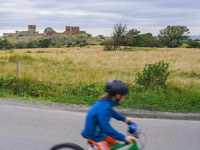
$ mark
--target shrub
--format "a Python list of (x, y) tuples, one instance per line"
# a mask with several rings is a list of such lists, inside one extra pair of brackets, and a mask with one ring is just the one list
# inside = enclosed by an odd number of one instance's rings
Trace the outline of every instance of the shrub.
[(186, 43), (188, 44), (187, 48), (200, 48), (200, 43), (197, 41), (190, 40)]
[(37, 47), (37, 43), (34, 41), (29, 41), (26, 45), (27, 48), (36, 48)]
[(42, 48), (48, 48), (50, 46), (51, 40), (52, 39), (41, 39), (43, 40), (39, 40), (39, 47)]
[(148, 40), (144, 42), (143, 46), (146, 47), (162, 47), (161, 43), (155, 38), (152, 38), (148, 39)]
[(85, 41), (83, 41), (78, 45), (81, 47), (87, 46), (88, 45), (87, 41), (83, 40)]
[(0, 49), (12, 49), (13, 47), (13, 46), (10, 42), (9, 43), (7, 39), (1, 40), (0, 38)]
[(113, 41), (111, 40), (106, 40), (104, 43), (104, 51), (112, 51), (113, 49)]
[(103, 39), (105, 39), (103, 35), (98, 35), (98, 38)]
[(169, 63), (165, 63), (164, 61), (160, 61), (153, 64), (146, 64), (144, 69), (142, 73), (138, 73), (137, 76), (136, 83), (140, 85), (142, 85), (147, 89), (157, 89), (155, 90), (161, 89), (165, 89), (166, 86), (165, 83), (169, 75), (169, 72), (167, 72), (168, 66), (169, 68)]
[(14, 47), (18, 49), (26, 48), (26, 44), (22, 42), (17, 42), (19, 43), (15, 43)]

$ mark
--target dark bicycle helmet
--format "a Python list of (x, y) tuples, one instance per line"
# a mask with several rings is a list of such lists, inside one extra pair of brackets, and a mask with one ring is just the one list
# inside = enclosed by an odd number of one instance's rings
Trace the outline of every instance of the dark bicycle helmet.
[(116, 79), (111, 79), (110, 81), (109, 79), (106, 85), (106, 92), (110, 95), (114, 95), (119, 94), (123, 95), (128, 94), (128, 87), (123, 81)]

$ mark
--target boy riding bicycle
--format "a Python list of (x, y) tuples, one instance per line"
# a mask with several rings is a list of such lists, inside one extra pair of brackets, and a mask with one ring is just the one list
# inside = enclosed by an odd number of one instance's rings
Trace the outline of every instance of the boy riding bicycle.
[(101, 96), (93, 105), (89, 110), (86, 119), (85, 123), (85, 127), (82, 133), (84, 137), (85, 137), (100, 150), (109, 150), (109, 147), (115, 146), (119, 144), (120, 142), (118, 141), (127, 141), (129, 142), (136, 141), (136, 138), (132, 136), (126, 135), (126, 136), (121, 133), (120, 133), (113, 128), (109, 123), (110, 119), (113, 118), (117, 119), (117, 120), (125, 122), (125, 123), (132, 122), (132, 119), (124, 116), (115, 111), (115, 110), (111, 108), (118, 105), (124, 100), (124, 95), (128, 93), (128, 89), (127, 85), (123, 82), (119, 80), (115, 79), (114, 79), (107, 81), (106, 90), (106, 94)]

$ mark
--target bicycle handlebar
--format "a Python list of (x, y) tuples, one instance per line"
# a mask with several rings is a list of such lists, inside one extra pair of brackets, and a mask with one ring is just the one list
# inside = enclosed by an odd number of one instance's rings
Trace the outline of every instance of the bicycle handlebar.
[[(140, 148), (141, 150), (144, 149), (145, 145), (146, 145), (147, 139), (145, 138), (145, 134), (140, 131), (140, 129), (138, 132), (138, 128), (136, 123), (129, 121), (127, 122), (128, 128), (128, 133), (129, 135), (134, 137), (138, 139), (139, 139), (139, 135), (141, 137), (142, 134), (142, 141), (140, 138)], [(125, 141), (126, 145), (130, 144), (130, 143), (126, 141), (126, 143)], [(134, 142), (135, 144), (133, 145), (138, 145)], [(139, 150), (138, 147), (137, 149)]]
[(134, 122), (130, 122), (130, 121), (126, 124), (128, 124), (128, 133), (132, 136), (136, 138), (139, 138), (138, 134), (138, 130), (137, 126)]

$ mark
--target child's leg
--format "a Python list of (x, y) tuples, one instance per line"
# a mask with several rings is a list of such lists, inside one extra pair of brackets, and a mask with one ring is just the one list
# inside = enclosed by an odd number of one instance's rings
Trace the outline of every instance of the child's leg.
[(107, 137), (103, 140), (107, 142), (109, 147), (113, 147), (118, 145), (119, 143), (120, 145), (120, 141), (119, 141), (108, 136), (105, 136)]
[(106, 137), (103, 141), (97, 142), (95, 142), (89, 139), (88, 140), (93, 144), (100, 150), (110, 150), (109, 146), (110, 147), (113, 147), (118, 145), (119, 144), (121, 143), (119, 141), (108, 136), (106, 136)]

